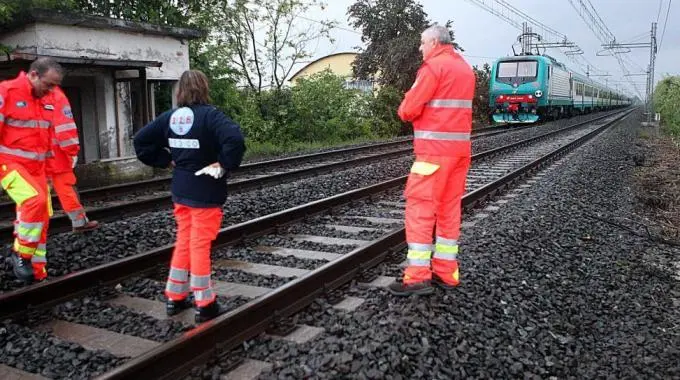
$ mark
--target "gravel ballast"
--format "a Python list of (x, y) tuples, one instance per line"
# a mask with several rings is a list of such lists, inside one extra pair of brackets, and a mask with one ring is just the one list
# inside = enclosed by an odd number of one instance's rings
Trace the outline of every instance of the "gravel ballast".
[(108, 371), (123, 363), (125, 359), (116, 357), (104, 351), (90, 351), (77, 344), (67, 342), (44, 332), (36, 332), (24, 326), (3, 322), (0, 327), (0, 363), (31, 373), (54, 379), (89, 379)]
[[(437, 290), (433, 296), (397, 298), (383, 290), (354, 288), (348, 294), (365, 297), (365, 303), (355, 312), (308, 308), (303, 322), (327, 329), (325, 333), (314, 341), (300, 345), (264, 338), (250, 341), (244, 356), (273, 363), (273, 370), (260, 378), (328, 378), (349, 377), (361, 379), (450, 378), (680, 378), (680, 314), (678, 306), (680, 287), (673, 268), (660, 265), (668, 260), (654, 260), (660, 256), (680, 258), (678, 247), (657, 242), (633, 231), (644, 231), (635, 212), (635, 198), (630, 183), (635, 164), (631, 150), (637, 136), (639, 120), (631, 115), (619, 126), (568, 156), (517, 197), (464, 231), (461, 259), (461, 286), (452, 291)], [(377, 268), (378, 274), (392, 268), (382, 266)]]

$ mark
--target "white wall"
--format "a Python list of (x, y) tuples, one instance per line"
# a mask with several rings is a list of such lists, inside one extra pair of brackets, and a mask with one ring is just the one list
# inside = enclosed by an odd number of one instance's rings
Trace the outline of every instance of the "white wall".
[(33, 54), (79, 58), (124, 60), (147, 61), (158, 61), (163, 63), (161, 68), (147, 68), (147, 79), (178, 79), (182, 72), (189, 69), (189, 60), (188, 41), (181, 39), (156, 35), (147, 35), (110, 29), (96, 29), (79, 26), (72, 26), (41, 23), (36, 23), (19, 30), (0, 36), (0, 43), (17, 49), (14, 51)]

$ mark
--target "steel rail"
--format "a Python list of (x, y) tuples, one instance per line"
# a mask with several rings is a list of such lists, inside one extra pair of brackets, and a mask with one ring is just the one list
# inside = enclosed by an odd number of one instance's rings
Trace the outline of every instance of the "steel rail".
[[(336, 155), (365, 151), (369, 151), (373, 149), (387, 148), (412, 142), (411, 136), (392, 141), (326, 151), (302, 155), (286, 157), (249, 163), (243, 165), (231, 173), (241, 173), (258, 170), (276, 165), (291, 164), (302, 162), (318, 158), (330, 158)], [(161, 177), (113, 185), (87, 189), (78, 192), (82, 199), (98, 199), (125, 193), (132, 191), (140, 191), (140, 189), (165, 188), (170, 185), (171, 176)], [(492, 136), (498, 134), (505, 133), (531, 126), (516, 127), (512, 129), (505, 125), (480, 128), (477, 130), (473, 130), (473, 138)], [(15, 210), (15, 204), (12, 202), (0, 202), (0, 215), (12, 214)], [(56, 195), (52, 195), (52, 204), (58, 204), (58, 199)]]
[[(0, 319), (23, 313), (33, 309), (44, 308), (85, 293), (93, 288), (115, 282), (153, 270), (157, 266), (169, 262), (174, 245), (170, 244), (149, 251), (84, 270), (65, 275), (45, 282), (31, 285), (21, 289), (0, 294)], [(267, 215), (221, 229), (215, 242), (215, 247), (235, 243), (244, 239), (263, 235), (281, 226), (324, 211), (330, 208), (340, 206), (404, 184), (408, 176), (403, 176), (360, 189), (354, 190)], [(472, 155), (473, 162), (548, 138), (560, 131), (550, 133), (528, 139), (502, 147)], [(574, 125), (559, 131), (576, 128), (581, 125)]]
[[(295, 180), (339, 168), (349, 167), (399, 156), (411, 153), (411, 147), (398, 150), (329, 164), (323, 164), (313, 167), (295, 170), (252, 179), (229, 182), (229, 191), (234, 193), (259, 188), (276, 183)], [(89, 219), (103, 221), (117, 220), (124, 217), (130, 217), (169, 206), (172, 198), (170, 194), (164, 194), (121, 204), (90, 208), (86, 209)], [(71, 222), (67, 215), (61, 214), (51, 218), (49, 228), (50, 234), (65, 232), (71, 230)], [(11, 224), (0, 226), (0, 241), (12, 240), (14, 228)], [(611, 113), (546, 134), (546, 136), (557, 133), (611, 116)], [(279, 159), (250, 164), (250, 168), (259, 167), (264, 167), (289, 160), (289, 158)], [(13, 203), (0, 204), (0, 211), (4, 206), (6, 212), (15, 208)], [(116, 185), (108, 188), (133, 189), (131, 184)], [(503, 131), (491, 132), (478, 137), (505, 133), (514, 129)], [(406, 140), (386, 143), (380, 146), (403, 144)], [(106, 188), (92, 189), (92, 191), (106, 191)], [(148, 180), (139, 182), (151, 183), (159, 180)], [(322, 152), (313, 155), (322, 156)], [(502, 151), (505, 147), (501, 147), (497, 150)], [(80, 195), (87, 194), (87, 190)], [(311, 154), (303, 157), (309, 158)], [(523, 141), (535, 141), (528, 139)], [(492, 154), (491, 150), (486, 154)], [(362, 147), (349, 149), (360, 149)]]
[[(352, 279), (356, 274), (381, 262), (386, 255), (405, 246), (405, 229), (401, 227), (394, 230), (382, 238), (367, 244), (319, 268), (217, 318), (201, 325), (178, 338), (162, 345), (102, 375), (97, 379), (104, 380), (139, 378), (150, 379), (176, 379), (186, 374), (196, 365), (204, 362), (217, 350), (233, 349), (246, 340), (254, 337), (263, 332), (269, 325), (302, 309), (319, 296), (335, 289)], [(617, 123), (633, 111), (628, 111), (623, 114), (583, 136), (464, 196), (462, 200), (463, 207), (468, 208), (578, 147)]]

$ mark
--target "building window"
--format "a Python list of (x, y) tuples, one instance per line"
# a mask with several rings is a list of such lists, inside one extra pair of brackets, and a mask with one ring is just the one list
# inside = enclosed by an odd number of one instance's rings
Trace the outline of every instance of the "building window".
[(358, 90), (364, 92), (372, 92), (373, 88), (373, 82), (368, 80), (345, 80), (344, 85), (345, 88), (350, 89)]

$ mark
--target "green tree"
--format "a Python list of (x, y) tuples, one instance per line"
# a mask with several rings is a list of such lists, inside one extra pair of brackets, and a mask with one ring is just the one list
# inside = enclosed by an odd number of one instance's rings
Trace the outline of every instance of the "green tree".
[(481, 69), (476, 66), (472, 67), (476, 77), (475, 96), (473, 102), (473, 120), (478, 124), (483, 126), (488, 124), (490, 111), (489, 102), (489, 93), (490, 75), (491, 69), (489, 65), (485, 63)]
[(393, 87), (387, 86), (379, 89), (370, 103), (371, 119), (371, 128), (375, 135), (383, 137), (391, 137), (408, 132), (408, 126), (400, 120), (397, 114), (397, 110), (403, 98), (403, 92)]
[(208, 10), (215, 3), (228, 0), (207, 0), (203, 1), (195, 0), (3, 0), (0, 4), (0, 24), (6, 24), (18, 15), (33, 8), (68, 10), (91, 15), (100, 16), (165, 25), (180, 26), (188, 26), (192, 25), (193, 16), (199, 12)]
[(660, 113), (661, 119), (661, 123), (668, 132), (676, 136), (680, 136), (680, 107), (677, 106), (680, 105), (680, 76), (669, 76), (660, 81), (657, 85), (654, 94), (653, 101), (656, 112)]
[(12, 24), (18, 16), (27, 11), (34, 8), (41, 8), (63, 10), (75, 10), (78, 4), (75, 2), (81, 0), (2, 0), (0, 3), (0, 28), (5, 27)]
[(368, 96), (355, 90), (349, 90), (344, 87), (344, 79), (334, 74), (328, 70), (306, 78), (300, 78), (292, 91), (292, 102), (294, 106), (295, 121), (290, 124), (290, 136), (297, 141), (342, 141), (371, 135), (370, 126), (368, 122), (369, 111), (367, 102)]
[[(361, 79), (372, 79), (384, 86), (391, 86), (404, 92), (410, 88), (414, 80), (422, 59), (419, 49), (421, 32), (432, 24), (422, 6), (414, 0), (359, 0), (349, 7), (348, 13), (352, 26), (362, 31), (362, 42), (367, 46), (359, 54), (353, 65), (354, 76)], [(447, 21), (446, 26), (450, 29), (452, 25), (452, 21)], [(454, 46), (459, 49), (458, 44), (454, 42)], [(452, 41), (454, 36), (451, 31)]]
[(226, 62), (235, 69), (239, 82), (243, 82), (251, 91), (260, 94), (264, 89), (271, 88), (281, 89), (293, 68), (300, 60), (311, 57), (311, 43), (321, 38), (329, 38), (329, 32), (335, 23), (328, 21), (306, 22), (299, 17), (313, 7), (324, 8), (323, 4), (317, 0), (236, 0), (232, 2), (224, 1), (221, 6), (211, 12), (215, 27), (213, 33), (216, 46), (225, 46), (230, 54)]

